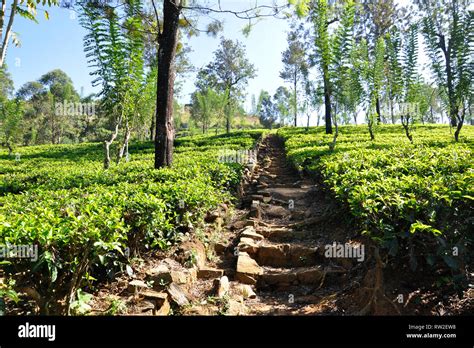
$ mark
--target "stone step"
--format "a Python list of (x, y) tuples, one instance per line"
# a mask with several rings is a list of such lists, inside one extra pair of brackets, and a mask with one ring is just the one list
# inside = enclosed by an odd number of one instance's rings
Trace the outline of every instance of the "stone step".
[(315, 265), (324, 261), (322, 251), (317, 247), (311, 247), (299, 244), (291, 243), (273, 243), (266, 241), (260, 244), (254, 257), (258, 264), (262, 266), (285, 267), (299, 267)]
[(317, 232), (305, 230), (294, 230), (290, 228), (283, 228), (285, 227), (277, 228), (263, 228), (263, 227), (257, 231), (262, 235), (270, 241), (275, 242), (288, 242), (294, 240), (309, 240), (314, 239), (320, 235)]
[(319, 286), (324, 276), (324, 268), (320, 266), (316, 266), (312, 267), (301, 267), (289, 269), (285, 269), (268, 267), (263, 267), (263, 273), (258, 277), (257, 286), (259, 288), (274, 287), (276, 288), (281, 287), (288, 287), (294, 285), (310, 285)]

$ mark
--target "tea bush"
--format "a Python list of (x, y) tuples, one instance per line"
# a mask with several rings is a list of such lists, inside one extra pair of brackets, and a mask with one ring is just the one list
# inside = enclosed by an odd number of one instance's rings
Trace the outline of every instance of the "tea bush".
[[(277, 133), (284, 138), (288, 156), (296, 167), (318, 175), (327, 188), (339, 201), (347, 206), (352, 215), (359, 223), (362, 231), (387, 248), (390, 253), (399, 257), (409, 257), (410, 265), (414, 270), (421, 260), (430, 265), (442, 260), (453, 269), (459, 270), (464, 262), (472, 259), (472, 250), (474, 223), (474, 127), (466, 126), (462, 129), (464, 136), (458, 144), (453, 141), (448, 126), (439, 125), (413, 126), (414, 144), (410, 144), (400, 126), (378, 126), (375, 141), (371, 141), (365, 126), (341, 126), (335, 150), (331, 152), (328, 145), (332, 142), (332, 135), (326, 135), (322, 127), (308, 130), (291, 128), (282, 129)], [(414, 250), (418, 251), (421, 259), (415, 255)]]
[(232, 200), (232, 193), (242, 176), (243, 165), (235, 163), (219, 163), (218, 158), (219, 149), (251, 149), (263, 132), (254, 131), (248, 133), (240, 132), (227, 135), (190, 137), (177, 139), (175, 162), (172, 168), (153, 170), (153, 143), (135, 143), (130, 148), (130, 162), (125, 161), (107, 170), (102, 169), (102, 145), (96, 144), (42, 146), (19, 148), (20, 159), (0, 152), (0, 245), (38, 245), (40, 258), (35, 262), (28, 260), (11, 258), (6, 260), (5, 270), (8, 275), (23, 275), (17, 283), (29, 283), (45, 300), (40, 306), (43, 313), (56, 313), (66, 311), (65, 307), (58, 306), (61, 300), (70, 298), (77, 288), (105, 274), (123, 269), (131, 252), (148, 249), (165, 249), (179, 240), (183, 235), (201, 223), (206, 212), (216, 207), (220, 202)]

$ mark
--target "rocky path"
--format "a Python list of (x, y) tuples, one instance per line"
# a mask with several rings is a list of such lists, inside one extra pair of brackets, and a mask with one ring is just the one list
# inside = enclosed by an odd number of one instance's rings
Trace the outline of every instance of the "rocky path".
[[(325, 248), (335, 242), (345, 243), (350, 240), (351, 227), (344, 220), (344, 216), (316, 183), (298, 173), (286, 160), (283, 141), (275, 135), (269, 135), (259, 145), (258, 160), (250, 175), (248, 170), (243, 195), (239, 209), (229, 213), (227, 206), (223, 205), (205, 219), (208, 224), (204, 235), (198, 236), (194, 233), (175, 250), (167, 254), (144, 258), (144, 262), (134, 265), (132, 274), (126, 274), (96, 296), (94, 310), (97, 314), (168, 315), (172, 314), (189, 315), (277, 315), (342, 314), (346, 310), (337, 302), (349, 283), (348, 271), (354, 266), (354, 259), (332, 258), (325, 256)], [(128, 309), (124, 312), (112, 311), (111, 300), (124, 303)]]
[(234, 280), (252, 286), (255, 290), (257, 296), (244, 302), (250, 314), (297, 314), (326, 313), (338, 310), (334, 306), (335, 296), (341, 289), (347, 269), (352, 264), (343, 261), (333, 262), (324, 255), (325, 246), (346, 233), (345, 227), (335, 221), (334, 208), (326, 199), (318, 187), (307, 178), (303, 178), (286, 161), (282, 139), (270, 134), (261, 144), (256, 168), (251, 182), (242, 201), (243, 208), (248, 210), (248, 217), (238, 235), (234, 254), (236, 258)]

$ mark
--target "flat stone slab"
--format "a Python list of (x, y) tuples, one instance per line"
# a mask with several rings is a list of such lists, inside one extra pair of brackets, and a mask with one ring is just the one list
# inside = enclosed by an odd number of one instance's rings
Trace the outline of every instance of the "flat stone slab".
[(237, 270), (236, 268), (237, 273), (241, 273), (252, 276), (257, 276), (263, 273), (262, 269), (255, 260), (251, 258), (248, 254), (244, 252), (240, 252), (238, 256), (237, 265)]

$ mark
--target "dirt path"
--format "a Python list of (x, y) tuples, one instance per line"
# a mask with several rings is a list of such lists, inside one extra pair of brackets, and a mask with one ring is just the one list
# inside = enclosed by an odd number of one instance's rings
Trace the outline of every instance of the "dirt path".
[[(325, 254), (325, 247), (335, 242), (344, 243), (350, 242), (354, 231), (332, 199), (327, 198), (320, 187), (309, 179), (300, 175), (286, 160), (283, 141), (275, 135), (268, 135), (259, 146), (258, 161), (247, 181), (239, 209), (235, 210), (229, 221), (229, 213), (225, 205), (209, 215), (206, 233), (200, 237), (192, 234), (175, 249), (163, 255), (158, 254), (153, 257), (144, 257), (144, 262), (134, 265), (134, 274), (130, 276), (125, 275), (111, 283), (96, 296), (95, 312), (112, 314), (110, 298), (126, 303), (127, 309), (123, 314), (158, 315), (180, 314), (185, 315), (271, 315), (344, 314), (349, 306), (339, 303), (341, 295), (357, 279), (347, 274), (357, 263), (354, 259), (328, 258)], [(223, 220), (227, 215), (227, 225)]]

